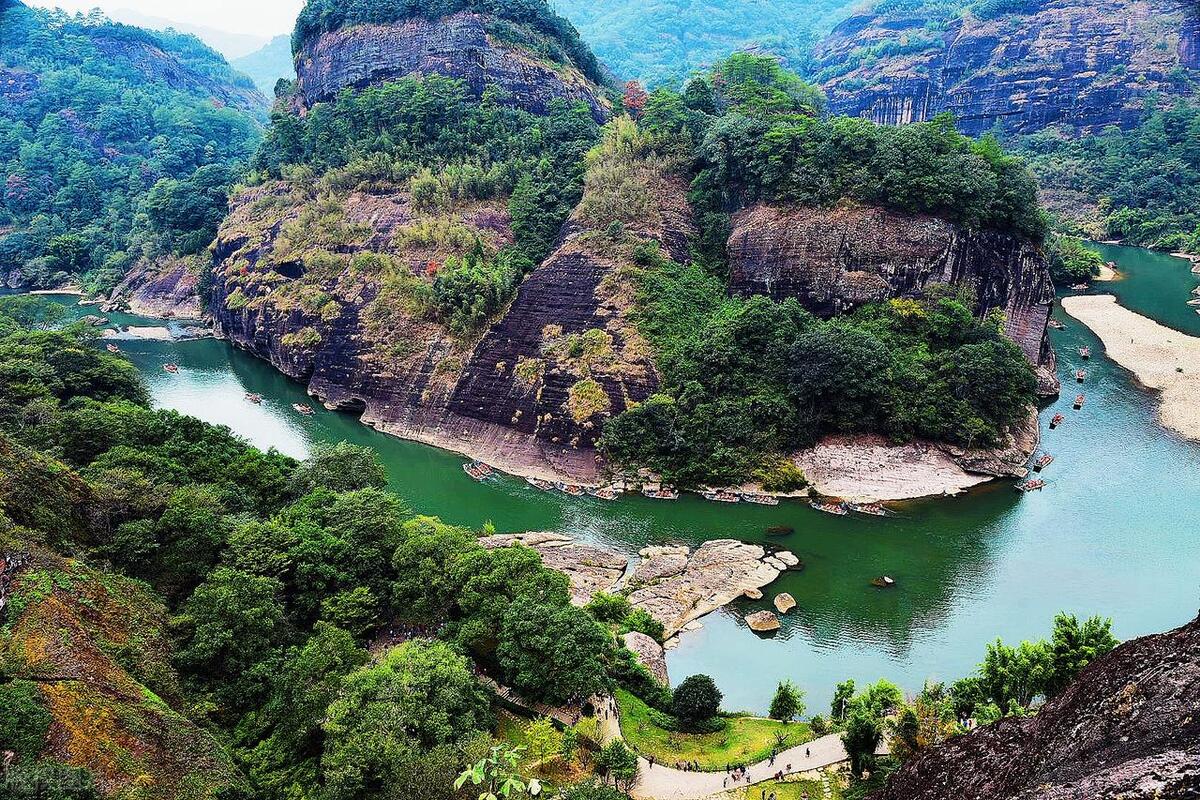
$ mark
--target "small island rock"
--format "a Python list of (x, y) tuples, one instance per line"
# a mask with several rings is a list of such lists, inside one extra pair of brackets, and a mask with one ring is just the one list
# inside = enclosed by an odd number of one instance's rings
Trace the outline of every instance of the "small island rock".
[(772, 612), (763, 610), (746, 616), (746, 621), (751, 630), (758, 632), (768, 632), (777, 630), (782, 626), (777, 616)]
[(776, 596), (774, 600), (774, 604), (779, 613), (783, 614), (788, 612), (797, 605), (796, 601), (790, 594), (785, 592)]

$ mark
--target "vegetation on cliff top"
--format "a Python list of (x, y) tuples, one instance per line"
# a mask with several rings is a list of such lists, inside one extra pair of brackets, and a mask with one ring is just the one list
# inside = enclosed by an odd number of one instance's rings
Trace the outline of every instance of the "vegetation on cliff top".
[(225, 209), (227, 190), (259, 142), (259, 124), (250, 110), (225, 107), (213, 97), (220, 91), (237, 97), (254, 89), (217, 54), (193, 38), (172, 32), (156, 33), (113, 23), (99, 15), (75, 16), (18, 6), (0, 16), (0, 72), (15, 82), (0, 89), (0, 279), (41, 288), (82, 280), (97, 291), (112, 288), (138, 259), (199, 252), (210, 243)]
[(587, 77), (597, 84), (607, 83), (607, 77), (595, 56), (569, 22), (555, 13), (545, 0), (397, 0), (308, 0), (298, 16), (292, 40), (293, 52), (298, 54), (304, 46), (324, 33), (360, 24), (387, 24), (418, 17), (434, 20), (464, 11), (474, 12), (516, 25), (497, 27), (492, 31), (502, 38), (519, 44), (546, 58), (576, 67)]

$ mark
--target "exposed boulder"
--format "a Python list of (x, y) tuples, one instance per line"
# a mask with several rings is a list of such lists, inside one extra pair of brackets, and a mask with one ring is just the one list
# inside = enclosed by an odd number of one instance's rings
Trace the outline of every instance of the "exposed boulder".
[(780, 614), (784, 614), (797, 606), (796, 600), (790, 594), (785, 592), (780, 594), (775, 597), (773, 603), (775, 607)]
[(845, 312), (860, 305), (898, 297), (919, 297), (934, 283), (971, 287), (979, 317), (999, 308), (1005, 315), (1006, 334), (1019, 345), (1032, 364), (1041, 368), (1043, 391), (1057, 393), (1047, 329), (1055, 294), (1045, 255), (1036, 246), (1013, 235), (992, 231), (970, 231), (930, 215), (908, 214), (872, 207), (808, 208), (759, 204), (737, 213), (728, 246), (731, 270), (731, 290), (743, 295), (764, 294), (776, 299), (795, 298), (812, 312), (827, 315)]
[(551, 533), (527, 533), (523, 534), (503, 534), (484, 537), (479, 541), (484, 547), (491, 548), (511, 546), (519, 544), (530, 547), (539, 553), (546, 567), (563, 572), (570, 579), (573, 604), (582, 606), (591, 600), (595, 593), (610, 591), (620, 581), (626, 570), (629, 561), (622, 555), (610, 550), (578, 542), (564, 535)]
[(1031, 718), (1008, 718), (921, 752), (892, 776), (884, 790), (872, 796), (877, 800), (1111, 800), (1141, 800), (1195, 797), (1200, 790), (1200, 623), (1200, 618), (1177, 630), (1129, 641), (1087, 667), (1073, 684)]
[(781, 624), (777, 616), (772, 611), (762, 610), (751, 614), (746, 617), (746, 621), (751, 630), (758, 632), (771, 632), (781, 629)]
[(1167, 108), (1180, 96), (1192, 96), (1200, 64), (1200, 30), (1186, 3), (1169, 0), (1045, 0), (988, 20), (967, 11), (949, 17), (905, 10), (859, 13), (842, 22), (815, 51), (816, 71), (835, 113), (864, 117), (889, 125), (927, 120), (940, 112), (953, 112), (962, 131), (978, 136), (999, 125), (1009, 132), (1031, 133), (1057, 123), (1082, 133), (1096, 133), (1108, 125), (1131, 126), (1139, 120), (1148, 101)]
[(333, 99), (342, 89), (358, 89), (413, 75), (440, 75), (463, 80), (477, 98), (489, 87), (500, 89), (499, 101), (536, 113), (545, 113), (554, 99), (585, 102), (598, 122), (604, 122), (611, 110), (601, 91), (571, 64), (553, 64), (521, 47), (504, 42), (493, 33), (497, 21), (490, 16), (463, 11), (434, 21), (420, 16), (387, 25), (356, 25), (321, 34), (316, 40), (305, 44), (296, 57), (298, 102), (304, 107)]
[(651, 637), (639, 632), (628, 632), (622, 638), (625, 647), (634, 652), (641, 664), (664, 686), (670, 686), (664, 648)]
[(744, 597), (751, 600), (761, 600), (764, 596), (763, 592), (757, 588), (749, 588), (742, 593)]

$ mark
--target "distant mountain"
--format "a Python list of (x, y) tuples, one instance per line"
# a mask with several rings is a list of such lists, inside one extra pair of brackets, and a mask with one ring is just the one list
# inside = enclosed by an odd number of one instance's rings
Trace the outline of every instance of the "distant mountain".
[(110, 21), (98, 12), (82, 17), (15, 4), (0, 14), (0, 265), (0, 282), (12, 287), (45, 287), (83, 280), (90, 288), (109, 289), (140, 259), (200, 253), (210, 241), (226, 205), (226, 187), (238, 178), (241, 164), (256, 150), (268, 105), (248, 78), (235, 72), (221, 55), (193, 36), (173, 31), (155, 32)]
[(232, 61), (232, 66), (252, 79), (260, 92), (270, 98), (273, 94), (275, 85), (280, 78), (294, 79), (296, 77), (291, 47), (291, 36), (284, 34), (276, 37), (259, 50)]
[(145, 14), (132, 9), (118, 9), (108, 14), (113, 20), (135, 26), (159, 31), (171, 28), (177, 31), (194, 35), (221, 53), (230, 60), (244, 57), (265, 46), (269, 40), (266, 36), (236, 33), (218, 29)]
[(860, 3), (855, 0), (631, 0), (550, 0), (551, 5), (577, 27), (597, 54), (621, 79), (639, 79), (649, 85), (678, 82), (694, 70), (707, 67), (738, 49), (752, 49), (781, 55), (790, 69), (805, 72), (810, 46)]

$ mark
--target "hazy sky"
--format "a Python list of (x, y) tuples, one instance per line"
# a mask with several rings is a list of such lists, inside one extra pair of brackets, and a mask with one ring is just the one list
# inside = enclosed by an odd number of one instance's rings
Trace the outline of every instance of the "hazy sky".
[(303, 0), (23, 0), (29, 4), (44, 7), (60, 7), (72, 12), (89, 10), (97, 7), (110, 13), (123, 9), (130, 9), (148, 16), (159, 17), (236, 33), (251, 34), (266, 38), (292, 30), (296, 16), (303, 4)]

